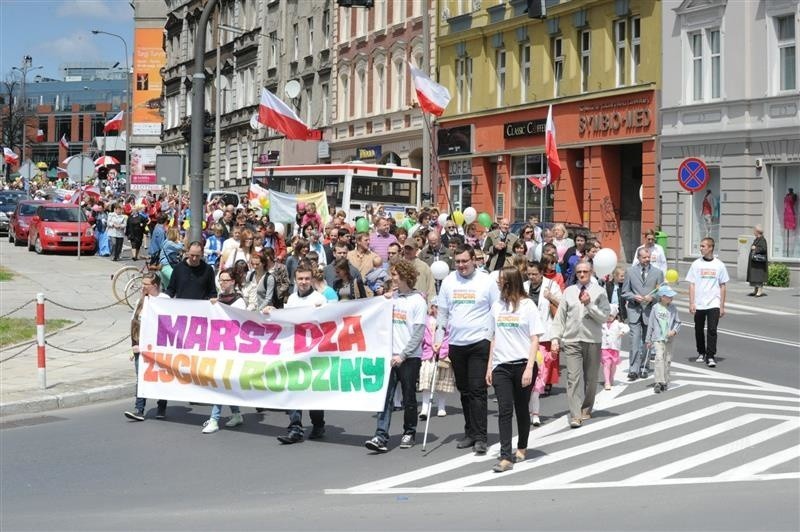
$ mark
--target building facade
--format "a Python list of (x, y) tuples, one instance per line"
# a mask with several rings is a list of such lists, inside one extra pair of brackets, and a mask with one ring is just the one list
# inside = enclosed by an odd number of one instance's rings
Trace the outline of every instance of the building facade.
[[(438, 124), (437, 149), (440, 176), (433, 189), (439, 207), (448, 211), (470, 206), (496, 217), (523, 220), (534, 214), (548, 221), (583, 223), (599, 236), (603, 246), (614, 249), (628, 259), (641, 241), (641, 231), (655, 225), (657, 150), (657, 113), (659, 97), (661, 17), (656, 0), (547, 1), (542, 19), (529, 19), (526, 0), (497, 3), (451, 1), (439, 2), (437, 41), (439, 82), (448, 87), (453, 99)], [(551, 104), (563, 174), (552, 186), (541, 190), (534, 183), (545, 172), (544, 135), (546, 114)]]
[[(666, 0), (661, 4), (665, 30), (663, 34), (664, 70), (675, 77), (663, 90), (661, 134), (661, 224), (667, 232), (678, 233), (677, 257), (688, 258), (699, 255), (699, 240), (707, 235), (716, 239), (719, 257), (731, 266), (736, 266), (740, 246), (749, 249), (748, 240), (739, 236), (751, 235), (754, 224), (762, 225), (769, 244), (769, 260), (787, 262), (796, 271), (800, 263), (800, 248), (796, 221), (798, 209), (797, 196), (800, 186), (800, 92), (798, 85), (797, 37), (800, 32), (800, 2), (796, 0), (775, 0), (767, 2), (730, 2), (723, 0)], [(677, 174), (680, 165), (688, 156), (702, 160), (708, 168), (709, 180), (703, 190), (690, 194), (678, 185)], [(746, 272), (739, 268), (738, 274), (742, 279)]]

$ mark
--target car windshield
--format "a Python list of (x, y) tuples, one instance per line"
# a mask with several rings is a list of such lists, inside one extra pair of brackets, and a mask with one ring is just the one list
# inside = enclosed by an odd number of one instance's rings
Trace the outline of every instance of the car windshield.
[(23, 203), (20, 207), (19, 214), (23, 216), (29, 216), (33, 215), (38, 207), (38, 205), (34, 204), (27, 203)]
[[(39, 216), (43, 221), (58, 222), (77, 222), (79, 210), (76, 208), (47, 207), (49, 208), (42, 208)], [(86, 217), (81, 210), (80, 215), (80, 221), (86, 221)]]

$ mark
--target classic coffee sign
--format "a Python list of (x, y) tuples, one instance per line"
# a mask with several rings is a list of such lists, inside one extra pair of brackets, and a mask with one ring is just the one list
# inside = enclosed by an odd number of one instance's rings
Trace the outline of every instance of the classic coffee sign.
[(579, 135), (594, 134), (613, 134), (621, 131), (626, 132), (633, 130), (646, 130), (652, 123), (651, 111), (649, 107), (650, 102), (648, 98), (639, 98), (635, 99), (590, 105), (579, 106), (578, 129)]
[(540, 119), (538, 120), (532, 120), (517, 122), (513, 122), (504, 124), (504, 138), (512, 138), (539, 135), (544, 135), (546, 128), (546, 119)]

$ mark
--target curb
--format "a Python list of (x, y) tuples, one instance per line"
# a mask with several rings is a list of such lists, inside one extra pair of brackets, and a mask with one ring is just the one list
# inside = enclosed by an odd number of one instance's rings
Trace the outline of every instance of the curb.
[(30, 414), (66, 408), (70, 408), (98, 402), (105, 402), (127, 398), (134, 398), (136, 391), (136, 386), (135, 382), (102, 386), (73, 392), (69, 392), (28, 400), (13, 401), (0, 405), (0, 417), (22, 414)]

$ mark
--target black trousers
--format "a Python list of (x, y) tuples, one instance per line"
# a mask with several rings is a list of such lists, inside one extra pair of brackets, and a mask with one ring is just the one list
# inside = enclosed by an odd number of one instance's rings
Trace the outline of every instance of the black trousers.
[(485, 377), (487, 368), (490, 344), (490, 340), (484, 340), (476, 343), (462, 346), (450, 345), (449, 356), (455, 376), (456, 386), (460, 393), (462, 408), (465, 420), (465, 436), (476, 441), (487, 442), (487, 386)]
[(513, 433), (512, 426), (512, 416), (516, 414), (518, 438), (517, 449), (526, 449), (530, 430), (530, 415), (528, 406), (532, 389), (532, 385), (536, 378), (538, 370), (538, 365), (534, 365), (532, 382), (527, 386), (522, 386), (522, 377), (527, 363), (517, 363), (513, 364), (500, 364), (492, 371), (492, 380), (498, 402), (498, 422), (501, 448), (500, 459), (513, 460), (512, 446), (511, 441)]
[(124, 237), (111, 237), (112, 249), (112, 255), (114, 260), (118, 260), (121, 254), (123, 246)]
[[(712, 308), (703, 310), (696, 310), (694, 316), (696, 346), (698, 354), (705, 355), (706, 358), (715, 356), (717, 351), (717, 329), (720, 316), (720, 308)], [(707, 335), (704, 331), (707, 321)]]

